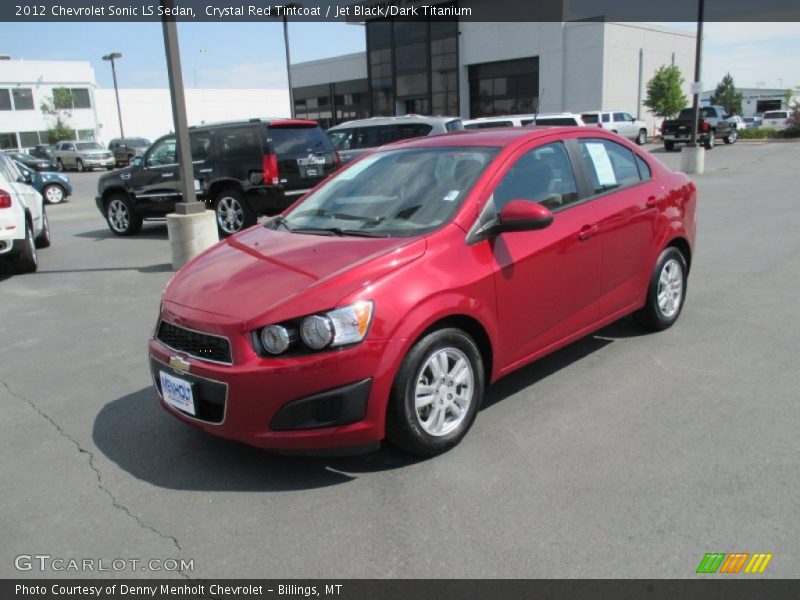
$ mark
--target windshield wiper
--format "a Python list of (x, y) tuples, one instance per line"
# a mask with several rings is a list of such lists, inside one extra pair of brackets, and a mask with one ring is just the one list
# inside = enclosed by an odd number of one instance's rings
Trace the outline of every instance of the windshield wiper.
[(345, 229), (338, 227), (303, 227), (301, 228), (295, 228), (291, 230), (294, 233), (305, 233), (326, 235), (339, 236), (365, 237), (376, 238), (389, 237), (388, 234), (379, 232), (353, 229)]
[(298, 213), (293, 216), (308, 216), (329, 217), (333, 219), (359, 221), (364, 221), (369, 224), (380, 224), (386, 217), (372, 217), (345, 213), (341, 213), (324, 209), (313, 209)]

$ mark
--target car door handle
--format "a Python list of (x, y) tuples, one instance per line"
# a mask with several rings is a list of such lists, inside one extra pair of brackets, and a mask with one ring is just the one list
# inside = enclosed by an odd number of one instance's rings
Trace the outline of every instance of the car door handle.
[(579, 232), (578, 236), (581, 241), (585, 241), (590, 239), (598, 232), (598, 227), (595, 223), (591, 225), (584, 225)]
[(653, 196), (648, 197), (645, 204), (647, 208), (654, 208), (657, 206), (658, 202), (657, 197), (653, 195)]
[(174, 172), (167, 172), (161, 174), (161, 177), (170, 177), (174, 176)]

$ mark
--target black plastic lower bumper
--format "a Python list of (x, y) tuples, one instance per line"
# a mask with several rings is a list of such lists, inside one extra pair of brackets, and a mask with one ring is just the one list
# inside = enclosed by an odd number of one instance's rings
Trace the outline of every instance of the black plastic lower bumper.
[(358, 422), (366, 416), (367, 403), (370, 391), (372, 380), (368, 378), (361, 381), (293, 401), (285, 405), (277, 412), (270, 425), (271, 430), (296, 430), (340, 426)]

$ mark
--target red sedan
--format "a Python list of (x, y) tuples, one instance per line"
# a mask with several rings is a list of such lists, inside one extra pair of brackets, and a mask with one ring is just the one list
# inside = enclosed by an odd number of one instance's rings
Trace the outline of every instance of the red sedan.
[(154, 382), (163, 406), (176, 417), (210, 433), (265, 448), (288, 450), (370, 448), (385, 438), (409, 452), (426, 455), (441, 453), (461, 441), (475, 420), (486, 384), (630, 313), (647, 329), (663, 330), (678, 320), (684, 301), (695, 236), (696, 188), (685, 175), (670, 171), (654, 157), (615, 135), (593, 128), (513, 128), (449, 134), (393, 144), (360, 159), (319, 185), (282, 215), (220, 242), (180, 270), (165, 289), (157, 329), (148, 349)]

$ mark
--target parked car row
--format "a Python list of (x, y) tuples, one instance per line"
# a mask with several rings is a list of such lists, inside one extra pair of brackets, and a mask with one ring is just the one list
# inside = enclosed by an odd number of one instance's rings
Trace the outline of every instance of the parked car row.
[[(381, 147), (336, 171), (333, 149), (313, 122), (280, 120), (206, 126), (190, 133), (198, 177), (213, 174), (212, 180), (198, 183), (204, 198), (211, 198), (226, 227), (232, 206), (243, 207), (244, 197), (296, 197), (312, 184), (319, 184), (282, 214), (257, 227), (235, 233), (185, 265), (167, 284), (149, 350), (149, 363), (159, 401), (177, 419), (215, 435), (266, 448), (294, 451), (373, 447), (386, 438), (408, 452), (427, 456), (444, 452), (464, 438), (479, 413), (485, 387), (497, 379), (629, 313), (650, 331), (673, 326), (682, 311), (695, 238), (696, 187), (685, 174), (672, 172), (649, 153), (604, 128), (494, 128), (407, 139)], [(171, 204), (175, 188), (160, 188), (163, 173), (175, 171), (174, 140), (166, 136), (130, 168), (103, 176), (98, 204), (116, 233), (128, 233), (140, 202)], [(252, 181), (245, 195), (244, 174)]]
[(50, 246), (50, 229), (42, 195), (30, 185), (31, 179), (21, 171), (10, 157), (0, 151), (0, 260), (6, 263), (15, 273), (30, 273), (38, 268), (38, 249)]
[(44, 198), (46, 204), (57, 204), (66, 200), (72, 193), (72, 185), (69, 177), (57, 171), (53, 163), (23, 153), (4, 151), (4, 155), (10, 158), (23, 176)]

